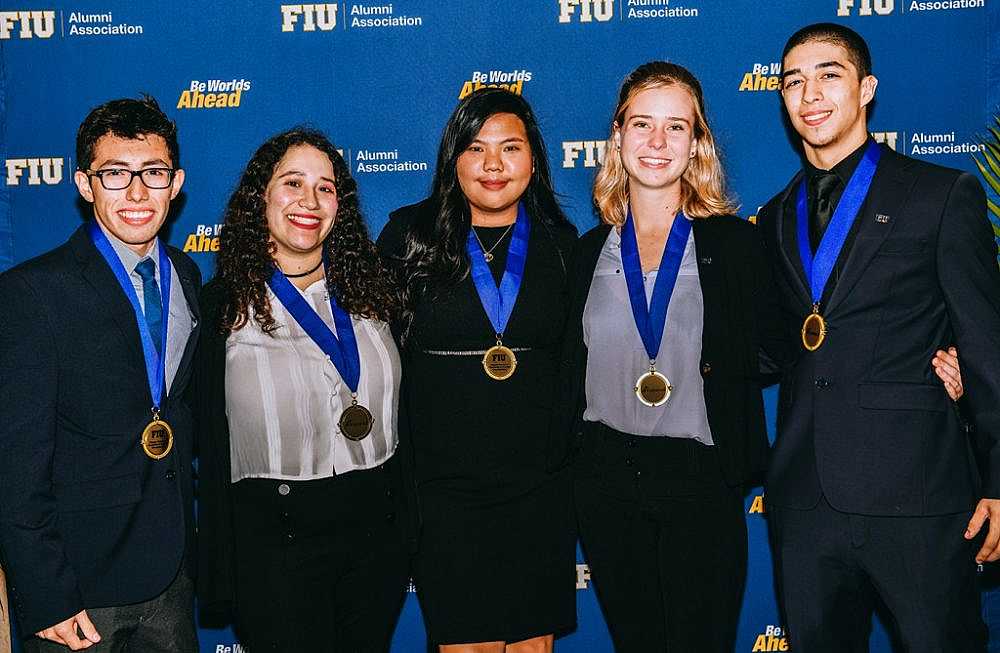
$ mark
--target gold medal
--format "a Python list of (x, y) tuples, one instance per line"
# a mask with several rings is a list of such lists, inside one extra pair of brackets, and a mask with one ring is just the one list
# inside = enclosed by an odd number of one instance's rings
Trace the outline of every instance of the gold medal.
[(651, 366), (649, 371), (639, 377), (636, 383), (634, 390), (640, 402), (647, 406), (654, 407), (665, 404), (669, 399), (673, 389), (667, 378), (662, 374), (658, 372)]
[(358, 404), (355, 397), (352, 404), (343, 411), (338, 425), (342, 434), (348, 439), (356, 442), (362, 440), (370, 434), (374, 424), (374, 418), (368, 409)]
[(150, 458), (156, 460), (162, 459), (168, 455), (172, 449), (173, 445), (173, 436), (172, 429), (169, 424), (159, 418), (158, 410), (153, 412), (153, 420), (144, 428), (141, 438), (142, 447), (146, 455)]
[(823, 343), (825, 339), (827, 331), (825, 319), (819, 313), (819, 304), (813, 304), (813, 311), (805, 319), (801, 331), (801, 338), (805, 349), (811, 352), (817, 350)]
[(482, 362), (485, 372), (491, 379), (501, 381), (509, 379), (514, 374), (517, 364), (516, 356), (513, 351), (509, 348), (501, 344), (499, 338), (496, 345), (487, 350), (483, 357)]

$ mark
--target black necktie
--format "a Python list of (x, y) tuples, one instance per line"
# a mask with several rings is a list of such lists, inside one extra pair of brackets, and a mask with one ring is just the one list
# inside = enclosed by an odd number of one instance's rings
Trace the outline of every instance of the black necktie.
[(810, 215), (810, 242), (813, 252), (817, 250), (834, 211), (834, 207), (831, 196), (840, 183), (840, 179), (835, 173), (827, 172), (820, 172), (812, 177), (812, 205), (813, 209)]

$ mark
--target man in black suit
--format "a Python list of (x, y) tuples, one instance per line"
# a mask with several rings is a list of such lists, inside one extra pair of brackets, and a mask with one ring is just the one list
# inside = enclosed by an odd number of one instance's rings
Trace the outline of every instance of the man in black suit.
[(148, 98), (114, 100), (92, 110), (78, 130), (76, 183), (80, 195), (93, 206), (94, 220), (80, 227), (64, 245), (0, 274), (0, 493), (0, 543), (13, 611), (29, 651), (102, 650), (154, 652), (197, 652), (189, 558), (193, 542), (191, 413), (183, 399), (196, 337), (199, 271), (189, 258), (156, 238), (183, 183), (174, 123)]
[[(867, 132), (867, 113), (877, 87), (867, 46), (858, 34), (834, 23), (805, 27), (790, 38), (784, 50), (782, 96), (789, 121), (802, 139), (805, 167), (760, 213), (759, 223), (774, 270), (784, 322), (800, 353), (784, 372), (779, 399), (778, 432), (766, 484), (778, 582), (794, 651), (865, 651), (875, 602), (884, 602), (906, 651), (984, 651), (986, 632), (979, 613), (975, 563), (1000, 558), (1000, 275), (982, 187), (972, 175), (910, 159), (872, 141)], [(930, 365), (935, 349), (957, 343), (966, 395), (982, 437), (976, 452)], [(982, 474), (974, 460), (981, 454)]]

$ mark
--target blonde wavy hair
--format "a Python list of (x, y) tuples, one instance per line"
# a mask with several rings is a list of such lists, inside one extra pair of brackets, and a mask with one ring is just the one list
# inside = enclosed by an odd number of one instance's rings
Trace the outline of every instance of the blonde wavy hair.
[(734, 214), (739, 208), (727, 192), (724, 174), (713, 136), (706, 119), (701, 85), (691, 72), (678, 64), (660, 61), (653, 61), (641, 65), (626, 77), (621, 87), (606, 146), (604, 162), (595, 179), (593, 191), (594, 203), (603, 221), (620, 227), (625, 222), (629, 199), (628, 175), (622, 164), (620, 154), (614, 142), (615, 131), (620, 128), (629, 105), (637, 94), (648, 89), (674, 86), (687, 90), (693, 102), (695, 116), (694, 135), (697, 140), (696, 151), (681, 179), (681, 208), (689, 218), (705, 218), (713, 215)]

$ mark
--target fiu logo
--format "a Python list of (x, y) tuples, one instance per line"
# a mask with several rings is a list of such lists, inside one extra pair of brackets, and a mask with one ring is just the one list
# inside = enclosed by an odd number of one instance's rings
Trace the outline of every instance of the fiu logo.
[(558, 22), (563, 23), (568, 23), (572, 21), (575, 14), (577, 22), (588, 23), (593, 21), (604, 22), (611, 20), (614, 16), (616, 0), (557, 0), (560, 10)]
[(251, 89), (251, 82), (245, 79), (234, 80), (223, 80), (213, 79), (205, 81), (192, 80), (187, 90), (182, 91), (176, 106), (177, 109), (224, 108), (234, 108), (240, 106), (243, 92)]
[(19, 27), (16, 33), (18, 39), (43, 38), (53, 37), (55, 24), (55, 10), (31, 11), (0, 11), (0, 41), (13, 38), (12, 34), (15, 26)]
[(576, 590), (583, 590), (588, 588), (591, 576), (588, 564), (576, 564), (576, 577), (577, 575), (576, 586)]
[(522, 95), (524, 83), (532, 80), (532, 72), (523, 69), (510, 71), (492, 70), (485, 73), (478, 71), (473, 72), (470, 80), (464, 81), (458, 99), (463, 99), (475, 91), (485, 87), (498, 87), (506, 89), (517, 95)]
[(785, 631), (781, 627), (773, 625), (768, 625), (763, 633), (758, 635), (751, 650), (753, 652), (782, 652), (790, 650)]
[[(748, 514), (762, 514), (765, 512), (764, 499), (763, 495), (755, 495), (748, 510)], [(753, 223), (756, 223), (756, 214), (754, 217)]]
[(195, 232), (187, 236), (183, 248), (184, 253), (192, 252), (199, 253), (219, 251), (219, 236), (222, 226), (221, 224), (207, 225), (201, 224), (196, 227)]
[(897, 151), (898, 132), (893, 131), (891, 132), (872, 132), (871, 135), (876, 142), (885, 144), (894, 151)]
[(11, 186), (19, 185), (24, 172), (28, 172), (27, 181), (28, 185), (35, 186), (43, 184), (48, 185), (58, 184), (63, 180), (64, 158), (54, 158), (21, 158), (9, 159), (5, 160), (6, 178), (6, 185)]
[(894, 0), (838, 0), (838, 6), (837, 15), (841, 17), (852, 16), (852, 8), (856, 14), (862, 16), (870, 16), (874, 14), (881, 15), (887, 15), (893, 13), (894, 9)]
[(312, 32), (318, 29), (322, 31), (331, 31), (337, 26), (338, 3), (325, 3), (323, 4), (295, 4), (281, 5), (282, 23), (281, 32), (294, 32), (301, 18), (301, 30), (307, 32)]
[(744, 74), (738, 90), (740, 92), (749, 91), (753, 92), (758, 91), (772, 91), (779, 90), (781, 85), (781, 66), (780, 62), (772, 62), (768, 64), (755, 63), (752, 69)]
[(562, 168), (576, 168), (582, 153), (583, 157), (583, 167), (588, 168), (594, 168), (604, 163), (607, 140), (589, 140), (587, 141), (566, 141), (562, 142), (563, 157)]

